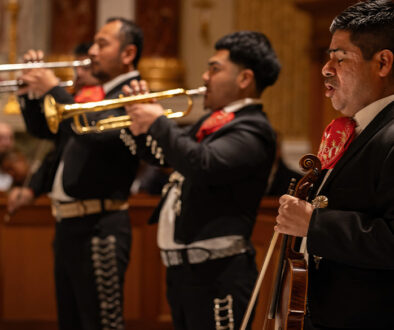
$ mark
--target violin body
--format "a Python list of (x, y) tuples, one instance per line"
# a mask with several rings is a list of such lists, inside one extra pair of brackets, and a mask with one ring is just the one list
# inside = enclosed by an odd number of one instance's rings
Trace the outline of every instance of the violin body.
[(290, 329), (298, 330), (303, 329), (304, 317), (306, 308), (308, 273), (306, 261), (303, 259), (293, 259), (287, 258), (283, 275), (280, 300), (279, 301), (277, 315), (275, 320), (277, 329)]
[[(303, 330), (304, 318), (306, 310), (308, 279), (308, 266), (303, 254), (294, 250), (295, 241), (295, 237), (287, 235), (283, 235), (285, 236), (282, 242), (284, 250), (283, 259), (279, 261), (277, 273), (278, 280), (274, 294), (275, 296), (271, 304), (275, 316), (271, 315), (275, 320), (275, 328), (283, 330), (287, 329), (296, 330)], [(321, 165), (319, 160), (316, 156), (308, 154), (301, 158), (300, 165), (304, 170), (308, 170), (307, 174), (298, 182), (296, 188), (291, 183), (288, 193), (303, 200), (308, 200), (309, 194), (314, 182), (316, 182), (321, 170)]]
[[(295, 330), (302, 330), (303, 328), (306, 309), (308, 278), (308, 267), (303, 253), (295, 251), (295, 237), (287, 235), (283, 235), (273, 290), (266, 319), (264, 323), (263, 329), (266, 329), (268, 319), (275, 319), (275, 329), (284, 330), (288, 329)], [(308, 173), (295, 185), (295, 178), (290, 184), (288, 194), (292, 195), (300, 199), (308, 201), (311, 189), (321, 173), (321, 164), (319, 159), (315, 155), (307, 154), (301, 158), (300, 163), (301, 168)], [(274, 232), (260, 273), (257, 280), (246, 312), (244, 316), (240, 330), (245, 330), (247, 326), (259, 290), (267, 270), (268, 264), (272, 256), (275, 245), (278, 239), (278, 232)], [(315, 207), (326, 207), (326, 198), (314, 204), (311, 204)]]

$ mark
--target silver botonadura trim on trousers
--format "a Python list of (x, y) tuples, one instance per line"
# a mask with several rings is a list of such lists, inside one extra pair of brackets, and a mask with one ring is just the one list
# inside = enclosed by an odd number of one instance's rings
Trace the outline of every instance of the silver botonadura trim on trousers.
[(121, 299), (120, 285), (116, 259), (116, 237), (110, 234), (109, 236), (102, 238), (96, 236), (91, 239), (92, 258), (93, 264), (94, 274), (96, 281), (100, 312), (102, 329), (105, 330), (123, 330), (124, 326)]
[(227, 295), (224, 299), (214, 298), (214, 314), (215, 326), (216, 330), (234, 330), (234, 326), (233, 303), (233, 299), (231, 295)]

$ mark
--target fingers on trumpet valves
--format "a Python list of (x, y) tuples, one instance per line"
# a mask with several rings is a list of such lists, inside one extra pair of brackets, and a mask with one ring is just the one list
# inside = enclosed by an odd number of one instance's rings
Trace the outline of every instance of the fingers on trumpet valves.
[(132, 90), (129, 85), (123, 85), (122, 88), (122, 92), (124, 96), (128, 96), (132, 94)]
[(132, 95), (136, 95), (140, 94), (140, 86), (139, 88), (140, 84), (139, 81), (135, 80), (132, 80), (130, 83), (130, 90)]
[(144, 80), (139, 80), (141, 81), (136, 80), (132, 80), (130, 83), (131, 96), (132, 95), (146, 94), (149, 91), (147, 82)]
[(145, 94), (149, 92), (149, 89), (148, 84), (145, 80), (141, 80), (140, 83), (140, 92), (141, 94)]
[(39, 62), (43, 61), (44, 56), (44, 52), (41, 50), (37, 50), (29, 49), (24, 55), (24, 62)]

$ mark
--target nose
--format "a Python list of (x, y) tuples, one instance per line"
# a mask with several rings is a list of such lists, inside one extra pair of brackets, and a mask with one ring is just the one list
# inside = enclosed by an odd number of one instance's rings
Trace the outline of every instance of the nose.
[(331, 77), (335, 75), (335, 70), (332, 65), (331, 60), (328, 60), (326, 64), (323, 66), (322, 71), (322, 75), (325, 77)]
[(88, 55), (91, 57), (97, 55), (97, 51), (98, 47), (96, 43), (95, 43), (89, 48), (88, 53)]
[(209, 79), (209, 72), (207, 69), (202, 75), (202, 80), (205, 82), (203, 83), (207, 83)]

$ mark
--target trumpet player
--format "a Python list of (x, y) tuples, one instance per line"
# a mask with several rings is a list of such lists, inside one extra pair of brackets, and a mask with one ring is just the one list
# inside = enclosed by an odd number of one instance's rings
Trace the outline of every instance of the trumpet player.
[[(131, 233), (127, 202), (131, 184), (135, 176), (138, 164), (134, 149), (122, 141), (119, 130), (95, 135), (78, 135), (71, 129), (69, 120), (62, 122), (58, 133), (53, 135), (48, 128), (41, 107), (42, 99), (29, 99), (26, 94), (21, 96), (22, 112), (28, 131), (38, 137), (57, 141), (57, 150), (47, 162), (34, 174), (28, 187), (10, 194), (8, 209), (11, 213), (21, 206), (30, 202), (39, 195), (49, 192), (52, 202), (52, 212), (56, 220), (56, 227), (54, 245), (56, 291), (59, 329), (72, 330), (124, 329), (123, 312), (123, 286), (124, 276), (129, 260)], [(112, 18), (98, 31), (89, 52), (92, 74), (101, 82), (104, 98), (118, 98), (121, 91), (121, 86), (133, 79), (140, 79), (137, 67), (142, 49), (143, 37), (141, 29), (134, 23), (122, 18)], [(34, 92), (40, 96), (50, 94), (58, 101), (64, 103), (74, 103), (73, 97), (58, 86), (51, 71), (44, 69), (34, 70), (24, 73), (21, 78), (28, 85), (23, 92)], [(26, 61), (37, 61), (43, 59), (42, 51), (29, 51), (25, 56)], [(87, 121), (94, 121), (107, 114), (95, 114), (87, 115)], [(114, 114), (124, 114), (124, 108), (110, 110)]]
[[(216, 43), (216, 51), (208, 62), (208, 68), (202, 77), (207, 90), (204, 97), (204, 106), (212, 111), (203, 117), (194, 125), (185, 129), (177, 127), (175, 123), (163, 116), (163, 108), (158, 104), (136, 104), (125, 106), (132, 121), (130, 129), (134, 135), (140, 135), (138, 149), (146, 160), (158, 164), (166, 164), (175, 169), (163, 191), (163, 200), (152, 216), (152, 222), (158, 222), (158, 244), (163, 262), (167, 269), (167, 294), (175, 329), (181, 330), (239, 329), (257, 276), (254, 249), (250, 241), (258, 206), (265, 189), (275, 153), (275, 134), (262, 108), (260, 96), (265, 88), (275, 83), (280, 70), (280, 65), (274, 51), (265, 35), (257, 32), (242, 31), (225, 36)], [(124, 92), (131, 94), (147, 88), (145, 83), (133, 81), (130, 87), (124, 86)]]

